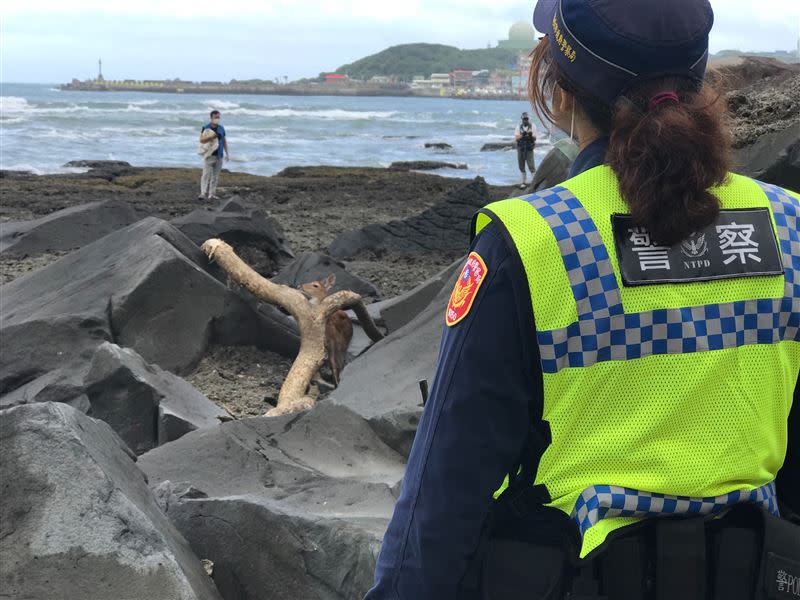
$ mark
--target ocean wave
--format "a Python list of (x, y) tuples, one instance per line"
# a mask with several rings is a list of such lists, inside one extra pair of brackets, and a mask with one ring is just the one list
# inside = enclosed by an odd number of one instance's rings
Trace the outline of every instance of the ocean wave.
[(90, 169), (87, 167), (65, 167), (61, 166), (57, 167), (37, 167), (27, 163), (18, 163), (14, 164), (4, 164), (0, 165), (3, 170), (28, 172), (37, 175), (59, 174), (78, 173), (87, 173)]
[(25, 122), (29, 120), (24, 117), (10, 117), (0, 116), (0, 124), (5, 125), (9, 125), (21, 123)]
[(227, 110), (236, 109), (240, 107), (239, 103), (231, 101), (216, 99), (212, 99), (208, 100), (205, 100), (204, 103), (207, 107), (211, 109), (222, 110)]
[(196, 129), (192, 127), (143, 127), (127, 126), (125, 127), (104, 127), (75, 129), (71, 127), (38, 129), (25, 132), (26, 137), (33, 139), (79, 140), (121, 140), (131, 138), (158, 138), (191, 139), (194, 143)]
[(14, 96), (0, 96), (0, 112), (4, 113), (9, 112), (20, 112), (26, 110), (29, 105), (25, 98)]
[(261, 109), (237, 108), (228, 111), (228, 114), (239, 115), (247, 115), (278, 118), (306, 118), (330, 120), (370, 120), (386, 118), (390, 118), (400, 113), (396, 111), (358, 111), (342, 109), (317, 109), (267, 108)]

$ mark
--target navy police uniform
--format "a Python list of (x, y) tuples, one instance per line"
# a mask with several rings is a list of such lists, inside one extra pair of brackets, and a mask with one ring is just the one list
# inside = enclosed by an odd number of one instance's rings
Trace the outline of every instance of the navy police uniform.
[[(518, 462), (531, 423), (542, 410), (542, 376), (528, 284), (522, 263), (495, 223), (488, 224), (475, 239), (470, 248), (484, 259), (488, 272), (468, 314), (456, 325), (444, 330), (435, 378), (411, 452), (401, 493), (385, 538), (377, 566), (374, 588), (367, 594), (367, 600), (409, 599), (434, 600), (459, 597), (460, 586), (478, 549), (495, 490)], [(786, 461), (777, 479), (778, 494), (784, 515), (800, 512), (800, 406), (797, 387), (789, 423), (789, 446)], [(601, 138), (580, 152), (571, 171), (571, 177), (603, 163), (607, 141)], [(543, 538), (547, 536), (546, 525), (536, 524)], [(535, 538), (537, 530), (527, 535)]]

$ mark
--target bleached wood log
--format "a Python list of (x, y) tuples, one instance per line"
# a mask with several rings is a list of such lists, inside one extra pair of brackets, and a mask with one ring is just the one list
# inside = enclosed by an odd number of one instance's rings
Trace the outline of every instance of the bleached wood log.
[(300, 331), (300, 350), (281, 388), (276, 407), (268, 411), (264, 416), (276, 416), (311, 409), (317, 400), (308, 393), (312, 379), (321, 367), (325, 359), (325, 329), (328, 318), (340, 309), (353, 309), (366, 333), (374, 342), (384, 338), (371, 318), (360, 296), (352, 291), (343, 290), (328, 296), (320, 303), (312, 304), (303, 292), (285, 285), (276, 284), (260, 275), (238, 257), (232, 247), (220, 239), (209, 239), (201, 247), (210, 260), (217, 262), (230, 278), (263, 301), (282, 307), (294, 317)]

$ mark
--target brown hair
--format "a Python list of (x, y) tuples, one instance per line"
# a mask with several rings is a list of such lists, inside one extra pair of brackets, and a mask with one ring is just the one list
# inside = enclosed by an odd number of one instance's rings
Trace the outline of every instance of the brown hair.
[[(549, 45), (545, 37), (533, 51), (528, 87), (529, 96), (535, 112), (544, 121), (554, 122), (554, 116), (547, 99), (552, 98), (557, 86), (572, 94), (576, 103), (594, 126), (611, 138), (605, 160), (617, 175), (621, 194), (630, 209), (635, 224), (646, 228), (660, 244), (672, 245), (713, 223), (720, 211), (719, 199), (708, 190), (725, 182), (731, 163), (731, 145), (724, 100), (707, 85), (699, 86), (687, 78), (665, 77), (647, 80), (634, 86), (611, 107), (598, 100), (568, 79), (551, 58)], [(651, 108), (650, 100), (654, 95), (666, 91), (676, 93), (680, 101), (669, 100)]]

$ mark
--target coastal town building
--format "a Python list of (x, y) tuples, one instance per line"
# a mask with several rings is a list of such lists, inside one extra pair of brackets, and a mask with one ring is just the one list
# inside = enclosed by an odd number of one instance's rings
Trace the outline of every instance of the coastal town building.
[(328, 84), (339, 85), (347, 83), (349, 79), (347, 75), (338, 74), (334, 73), (330, 73), (325, 75), (325, 83)]
[[(178, 79), (168, 80), (107, 80), (102, 73), (102, 60), (98, 60), (98, 74), (94, 79), (85, 81), (75, 80), (60, 87), (66, 90), (110, 91), (132, 91), (192, 93), (226, 93), (277, 94), (281, 93), (304, 94), (327, 93), (351, 95), (402, 95), (522, 98), (526, 92), (531, 50), (536, 42), (536, 35), (531, 23), (521, 21), (510, 25), (508, 39), (498, 41), (497, 48), (505, 50), (500, 66), (476, 70), (468, 58), (449, 72), (421, 73), (409, 81), (409, 75), (381, 71), (360, 77), (351, 77), (352, 73), (324, 73), (318, 79), (290, 83), (287, 79), (234, 81), (227, 82), (215, 81), (190, 82)], [(503, 65), (507, 59), (510, 64)]]

